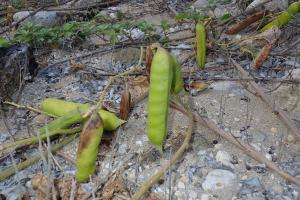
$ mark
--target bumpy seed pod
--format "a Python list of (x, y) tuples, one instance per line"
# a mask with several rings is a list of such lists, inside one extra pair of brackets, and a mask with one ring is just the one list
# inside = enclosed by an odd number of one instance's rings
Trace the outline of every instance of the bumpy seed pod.
[(287, 10), (283, 12), (272, 21), (263, 27), (260, 31), (263, 32), (269, 29), (274, 26), (280, 27), (286, 24), (287, 24), (291, 17), (292, 19), (296, 13), (299, 12), (300, 8), (300, 2), (293, 2), (287, 9)]
[(204, 25), (203, 26), (202, 22), (198, 22), (196, 25), (196, 61), (199, 68), (204, 69), (206, 60), (206, 33)]
[(288, 23), (289, 20), (291, 16), (290, 16), (289, 12), (285, 11), (283, 12), (275, 19), (263, 27), (260, 31), (263, 32), (273, 27), (274, 26), (276, 26), (280, 28), (282, 26)]
[[(70, 112), (70, 111), (78, 109), (82, 112), (86, 112), (92, 107), (88, 104), (83, 104), (71, 102), (66, 101), (52, 98), (48, 98), (48, 99), (43, 100), (41, 104), (41, 109), (44, 111), (57, 116), (63, 116)], [(120, 119), (113, 114), (113, 113), (103, 110), (99, 110), (98, 112), (100, 115), (103, 121), (104, 126), (104, 130), (110, 131), (114, 130), (122, 124), (126, 122), (125, 121)], [(80, 118), (82, 119), (76, 122), (76, 123), (80, 123), (84, 121), (83, 117)]]
[(76, 165), (77, 169), (76, 174), (76, 178), (78, 182), (83, 182), (89, 180), (89, 177), (95, 172), (96, 164), (96, 160), (99, 146), (103, 132), (103, 126), (102, 121), (100, 115), (96, 112), (92, 113), (92, 114), (89, 119), (84, 125), (80, 138), (79, 146), (77, 152)]
[(288, 7), (286, 11), (290, 14), (293, 15), (297, 13), (298, 11), (299, 13), (300, 6), (300, 2), (295, 2), (289, 5), (291, 6)]
[(148, 104), (148, 121), (147, 119), (148, 138), (158, 151), (163, 152), (163, 144), (166, 137), (167, 125), (168, 112), (169, 98), (171, 89), (173, 74), (173, 69), (172, 62), (171, 58), (169, 54), (164, 48), (158, 47), (157, 51), (154, 56), (152, 62), (151, 66), (150, 81), (149, 93)]
[(183, 90), (184, 84), (181, 71), (181, 67), (179, 62), (176, 57), (171, 55), (171, 57), (173, 68), (173, 77), (174, 75), (172, 82), (172, 92), (176, 94), (180, 93)]

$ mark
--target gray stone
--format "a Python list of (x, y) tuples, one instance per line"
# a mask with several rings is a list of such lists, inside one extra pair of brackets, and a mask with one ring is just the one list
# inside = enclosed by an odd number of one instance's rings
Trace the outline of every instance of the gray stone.
[(194, 8), (199, 9), (203, 9), (207, 7), (209, 3), (208, 2), (207, 0), (198, 0), (194, 2), (192, 6)]
[(254, 178), (250, 178), (242, 181), (242, 187), (239, 193), (239, 194), (243, 195), (250, 194), (256, 192), (261, 192), (263, 189), (260, 181), (258, 177), (252, 177)]
[[(30, 21), (30, 22), (44, 26), (50, 26), (59, 24), (60, 20), (57, 14), (57, 12), (53, 11), (39, 11), (34, 15), (30, 17), (29, 17), (24, 21)], [(13, 18), (15, 22), (19, 21), (24, 18), (30, 15), (30, 12), (28, 11), (21, 11), (14, 14)]]
[(212, 194), (217, 196), (221, 195), (220, 197), (225, 200), (230, 199), (236, 194), (239, 188), (238, 179), (238, 177), (233, 173), (227, 170), (218, 169), (212, 170), (214, 171), (209, 172), (205, 179), (205, 180), (202, 184), (202, 188), (206, 191)]
[(228, 152), (224, 151), (218, 151), (216, 155), (216, 160), (222, 163), (223, 165), (228, 166), (232, 168), (234, 168), (233, 164), (231, 162), (232, 158), (230, 154)]

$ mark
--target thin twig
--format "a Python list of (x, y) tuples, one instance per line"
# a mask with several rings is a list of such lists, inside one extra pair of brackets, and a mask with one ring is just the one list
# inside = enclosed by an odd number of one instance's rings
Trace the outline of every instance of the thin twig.
[[(275, 114), (279, 117), (284, 124), (288, 127), (295, 137), (296, 139), (300, 141), (300, 132), (298, 128), (297, 128), (295, 124), (291, 119), (286, 112), (279, 108), (276, 110), (274, 110), (274, 107), (271, 100), (270, 99), (258, 85), (256, 82), (252, 81), (249, 82), (249, 83), (253, 88), (256, 92), (261, 98), (268, 106), (273, 112)], [(248, 77), (249, 75), (235, 60), (231, 59), (230, 59), (235, 66), (238, 70), (244, 77)]]
[[(41, 156), (42, 155), (38, 154), (16, 165), (16, 169), (18, 170), (22, 170), (30, 166), (39, 160), (40, 160)], [(62, 141), (59, 143), (52, 146), (51, 152), (54, 153), (65, 146), (76, 138), (78, 136), (73, 136), (66, 138)], [(11, 167), (1, 172), (0, 173), (0, 181), (2, 181), (16, 173), (16, 171), (14, 167)], [(48, 152), (44, 152), (43, 153), (46, 157), (47, 153)]]
[(26, 109), (37, 113), (46, 115), (52, 117), (56, 118), (58, 116), (45, 112), (40, 110), (29, 106), (21, 105), (18, 104), (13, 102), (5, 101), (2, 103), (13, 106), (19, 109)]
[[(209, 128), (226, 140), (240, 149), (247, 155), (258, 162), (264, 164), (266, 167), (285, 179), (290, 182), (296, 184), (294, 185), (300, 186), (300, 180), (283, 171), (272, 162), (265, 158), (261, 153), (256, 151), (250, 146), (242, 143), (231, 135), (227, 133), (216, 125), (212, 120), (203, 117), (198, 114), (196, 116), (194, 113), (193, 117), (194, 121), (204, 126)], [(170, 105), (171, 107), (181, 112), (186, 115), (188, 114), (185, 110), (184, 108), (183, 108), (175, 102), (171, 100)]]
[[(0, 144), (0, 151), (7, 150), (5, 149), (12, 148), (19, 148), (28, 145), (35, 144), (39, 143), (39, 138), (38, 136), (34, 136), (29, 138), (18, 140), (17, 141), (8, 143)], [(58, 129), (51, 131), (50, 130), (48, 134), (50, 138), (56, 135), (70, 134), (74, 134), (80, 132), (81, 130), (81, 128), (76, 128), (72, 129)], [(45, 140), (47, 137), (46, 133), (39, 136), (41, 140)]]

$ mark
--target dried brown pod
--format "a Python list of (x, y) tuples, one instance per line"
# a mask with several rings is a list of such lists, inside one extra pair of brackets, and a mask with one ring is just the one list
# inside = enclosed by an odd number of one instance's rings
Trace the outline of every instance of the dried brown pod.
[(127, 87), (126, 87), (124, 91), (123, 92), (121, 99), (120, 108), (120, 118), (124, 120), (127, 120), (129, 116), (131, 104), (131, 95)]
[(145, 63), (146, 69), (146, 74), (148, 78), (148, 81), (150, 76), (151, 65), (153, 57), (153, 53), (152, 48), (151, 46), (147, 46), (146, 49)]
[(265, 61), (270, 53), (272, 48), (272, 43), (269, 43), (265, 45), (261, 50), (256, 57), (254, 61), (254, 67), (257, 69), (259, 69)]
[(262, 17), (266, 15), (266, 13), (265, 11), (262, 11), (258, 12), (252, 15), (241, 21), (240, 21), (229, 28), (225, 33), (228, 34), (235, 34), (239, 32), (250, 25), (251, 24), (257, 21), (262, 18)]

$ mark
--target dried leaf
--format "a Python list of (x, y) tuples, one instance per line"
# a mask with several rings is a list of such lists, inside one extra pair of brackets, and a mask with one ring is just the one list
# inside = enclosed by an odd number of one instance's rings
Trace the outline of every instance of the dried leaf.
[(124, 88), (126, 89), (124, 90), (121, 98), (120, 109), (120, 118), (124, 120), (127, 120), (128, 119), (131, 106), (131, 96), (129, 91), (128, 88)]
[(259, 69), (265, 61), (270, 53), (272, 48), (272, 44), (270, 43), (269, 43), (265, 45), (258, 54), (254, 61), (254, 67), (257, 69)]
[(146, 70), (146, 74), (148, 78), (149, 81), (150, 75), (151, 65), (153, 57), (153, 54), (151, 46), (147, 46), (146, 51), (145, 62)]
[(148, 197), (147, 196), (147, 200), (161, 200), (164, 199), (160, 197), (154, 193), (150, 193)]
[(76, 72), (76, 71), (84, 69), (84, 64), (77, 62), (73, 61), (75, 60), (70, 60), (71, 70), (72, 72)]
[(147, 77), (143, 76), (139, 76), (134, 79), (130, 79), (129, 87), (129, 91), (131, 95), (131, 105), (133, 105), (145, 98), (148, 94), (149, 84)]
[(103, 200), (111, 200), (114, 196), (114, 194), (119, 193), (125, 191), (125, 186), (121, 177), (122, 176), (113, 176), (105, 185), (103, 189), (103, 192), (101, 198)]
[[(53, 180), (54, 187), (52, 188), (56, 188), (57, 199), (63, 199), (61, 200), (70, 199), (71, 193), (71, 191), (74, 191), (74, 194), (73, 194), (76, 199), (82, 199), (86, 194), (80, 184), (72, 184), (72, 182), (74, 183), (73, 177), (71, 175), (67, 175), (63, 178)], [(48, 177), (42, 174), (38, 174), (34, 175), (31, 181), (32, 187), (37, 193), (38, 195), (38, 199), (46, 199), (46, 189), (48, 186)]]
[(116, 106), (113, 101), (103, 101), (102, 107), (103, 109), (113, 113), (117, 113), (118, 112), (118, 108), (117, 110)]
[(48, 177), (43, 175), (44, 174), (39, 173), (35, 175), (32, 178), (31, 182), (33, 190), (35, 190), (37, 194), (39, 200), (40, 199), (46, 199), (48, 191), (47, 192), (47, 188), (50, 187), (51, 190), (49, 195), (48, 193), (49, 198), (50, 197), (51, 197), (53, 192), (56, 194), (58, 194), (58, 191), (53, 191), (52, 192), (52, 188), (56, 188), (57, 187), (53, 187), (49, 186), (49, 181), (51, 185), (52, 184), (56, 184), (57, 181), (53, 180), (49, 180)]
[(208, 88), (208, 84), (203, 81), (193, 81), (190, 85), (189, 83), (189, 87), (190, 91), (192, 89), (198, 92), (202, 91)]
[(225, 33), (228, 34), (235, 34), (247, 27), (251, 24), (262, 18), (266, 13), (263, 11), (259, 12), (258, 12), (237, 23), (229, 28)]

